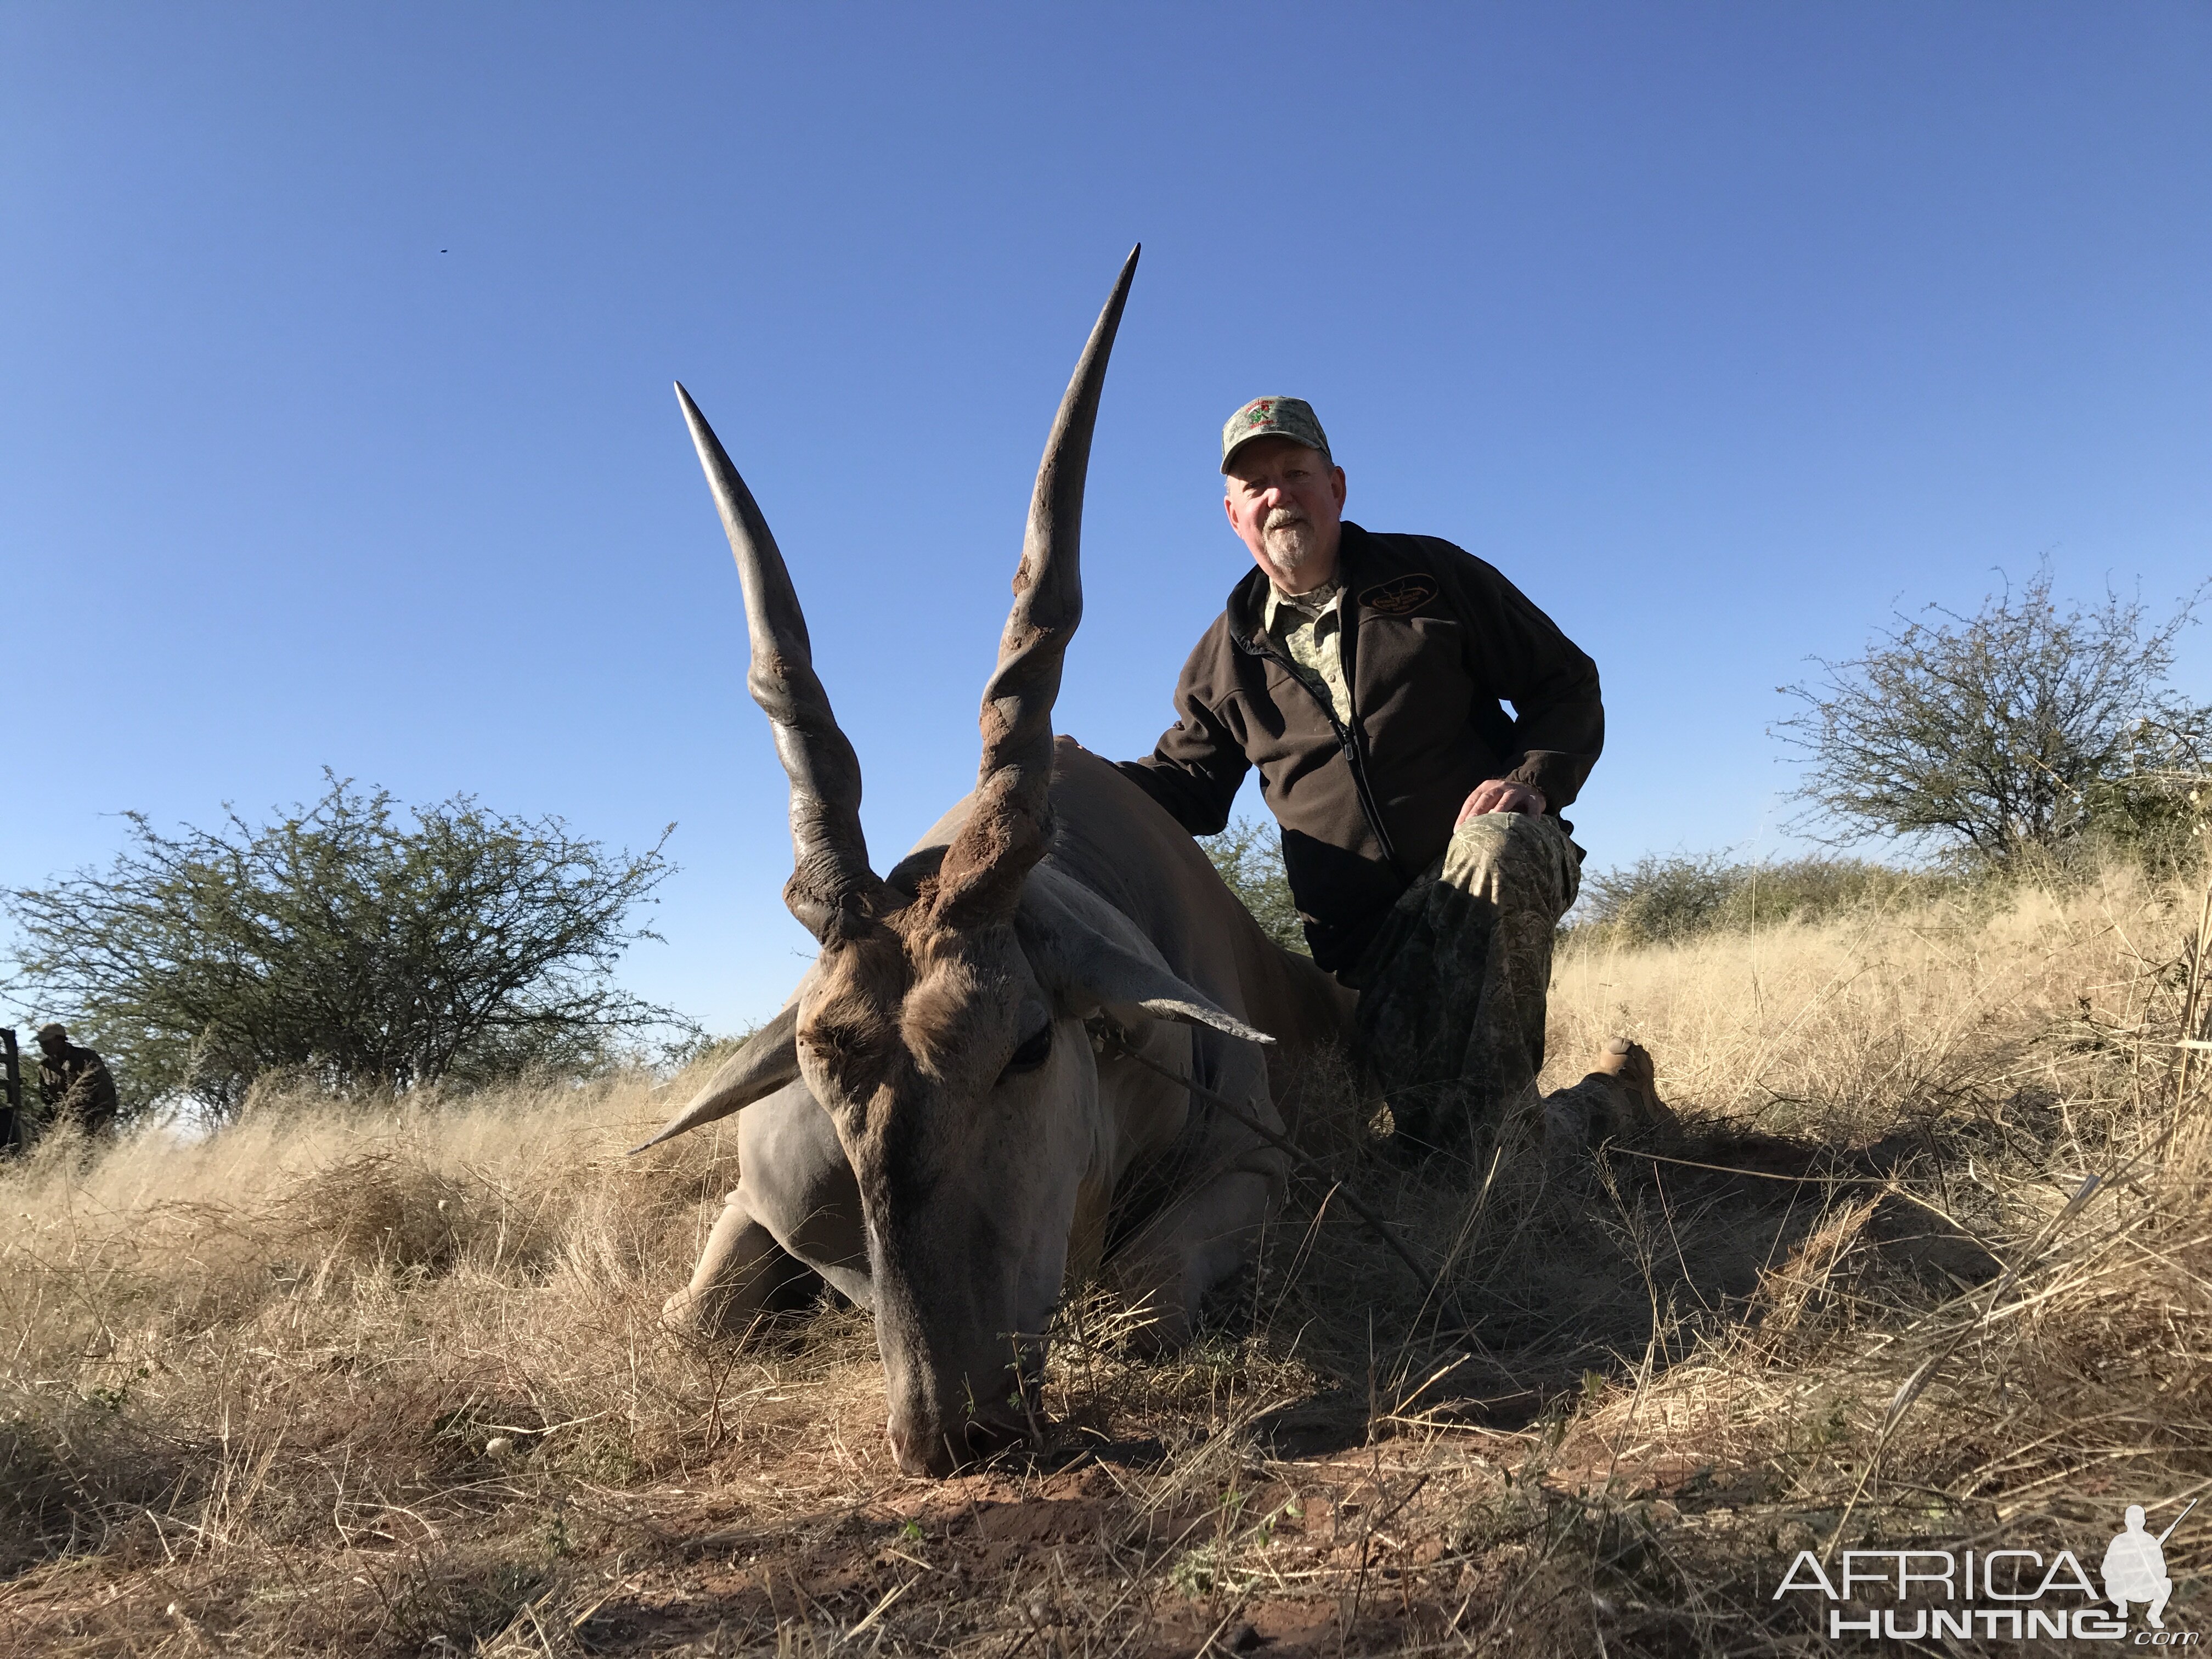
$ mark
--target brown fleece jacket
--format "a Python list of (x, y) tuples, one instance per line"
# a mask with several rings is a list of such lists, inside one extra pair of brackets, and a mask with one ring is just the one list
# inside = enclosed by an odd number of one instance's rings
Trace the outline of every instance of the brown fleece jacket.
[(1261, 627), (1267, 578), (1256, 567), (1239, 583), (1187, 661), (1174, 696), (1177, 718), (1149, 758), (1118, 766), (1195, 836), (1220, 831), (1249, 766), (1259, 766), (1266, 799), (1280, 824), (1286, 871), (1316, 963), (1334, 970), (1351, 966), (1403, 890), (1443, 853), (1464, 799), (1485, 779), (1506, 778), (1541, 790), (1553, 813), (1571, 804), (1602, 748), (1603, 716), (1596, 665), (1494, 568), (1439, 538), (1373, 532), (1344, 523), (1338, 570), (1344, 585), (1343, 666), (1353, 696), (1349, 726), (1296, 673)]

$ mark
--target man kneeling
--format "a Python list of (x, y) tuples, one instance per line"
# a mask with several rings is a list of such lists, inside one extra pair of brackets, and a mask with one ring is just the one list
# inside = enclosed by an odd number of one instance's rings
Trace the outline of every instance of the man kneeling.
[[(1467, 1149), (1476, 1132), (1519, 1111), (1535, 1113), (1554, 930), (1577, 896), (1582, 854), (1559, 811), (1572, 802), (1602, 747), (1603, 714), (1595, 665), (1496, 568), (1437, 538), (1371, 532), (1342, 518), (1346, 479), (1310, 406), (1279, 396), (1246, 404), (1224, 428), (1221, 461), (1228, 520), (1255, 562), (1188, 659), (1174, 695), (1177, 719), (1150, 757), (1120, 767), (1194, 836), (1219, 833), (1251, 766), (1281, 830), (1285, 867), (1315, 961), (1359, 993), (1356, 1023), (1365, 1060), (1391, 1109), (1398, 1145), (1415, 1156)], [(1617, 1138), (1660, 1119), (1648, 1054), (1620, 1042), (1559, 1109), (1541, 1114), (1554, 1146), (1601, 1131)]]

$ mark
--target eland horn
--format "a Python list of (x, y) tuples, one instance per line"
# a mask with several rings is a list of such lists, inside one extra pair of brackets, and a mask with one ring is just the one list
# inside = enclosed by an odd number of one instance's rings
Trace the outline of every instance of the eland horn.
[(984, 690), (979, 720), (982, 741), (976, 793), (969, 818), (945, 854), (939, 881), (939, 913), (1009, 914), (1018, 895), (1022, 878), (1045, 852), (1053, 830), (1048, 793), (1053, 744), (1051, 717), (1066, 651), (1082, 616), (1079, 544), (1085, 488), (1092, 435), (1111, 349), (1141, 250), (1141, 244), (1130, 253), (1091, 333), (1061, 401), (1037, 474), (1019, 566), (1013, 579), (1014, 601), (1002, 636), (996, 668)]
[(857, 754), (840, 726), (812, 665), (806, 623), (785, 562), (755, 500), (688, 391), (678, 382), (675, 389), (736, 560), (744, 591), (750, 648), (748, 690), (773, 724), (775, 746), (790, 782), (790, 815), (796, 866), (783, 895), (791, 913), (825, 945), (852, 936), (886, 909), (890, 890), (871, 871), (859, 814), (862, 781)]

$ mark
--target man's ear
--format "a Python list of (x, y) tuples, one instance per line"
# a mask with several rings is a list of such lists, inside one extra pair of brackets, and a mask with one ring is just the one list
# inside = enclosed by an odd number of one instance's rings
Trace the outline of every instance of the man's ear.
[(1015, 925), (1031, 963), (1063, 1010), (1083, 1017), (1101, 1007), (1126, 1019), (1137, 1013), (1213, 1029), (1261, 1045), (1275, 1040), (1221, 1008), (1202, 993), (1172, 972), (1154, 946), (1119, 911), (1046, 866), (1038, 866), (1025, 881)]

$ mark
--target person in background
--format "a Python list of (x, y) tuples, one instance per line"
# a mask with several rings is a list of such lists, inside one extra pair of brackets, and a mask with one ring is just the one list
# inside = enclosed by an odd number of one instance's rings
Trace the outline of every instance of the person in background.
[(40, 1029), (36, 1037), (41, 1053), (38, 1082), (40, 1097), (47, 1109), (49, 1127), (71, 1121), (88, 1135), (107, 1131), (118, 1111), (118, 1091), (107, 1066), (95, 1051), (70, 1043), (64, 1025), (52, 1022)]

